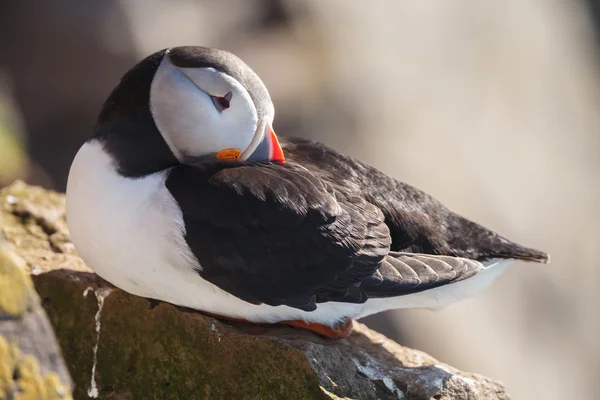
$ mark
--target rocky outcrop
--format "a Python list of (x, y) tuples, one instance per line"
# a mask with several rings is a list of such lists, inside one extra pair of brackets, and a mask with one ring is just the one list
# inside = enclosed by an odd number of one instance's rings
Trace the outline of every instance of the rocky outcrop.
[(0, 242), (0, 399), (21, 399), (54, 400), (71, 398), (70, 378), (62, 357), (51, 326), (40, 304), (24, 261)]
[[(70, 242), (64, 216), (64, 196), (18, 182), (0, 192), (0, 204), (4, 217), (2, 229), (7, 249), (26, 261), (17, 268), (30, 272), (43, 307), (56, 333), (65, 361), (74, 383), (73, 394), (75, 398), (94, 397), (112, 399), (148, 398), (174, 399), (189, 398), (225, 399), (321, 399), (335, 398), (374, 399), (509, 399), (503, 385), (480, 375), (466, 373), (444, 364), (421, 352), (403, 347), (356, 322), (354, 334), (346, 339), (335, 341), (324, 339), (307, 332), (283, 326), (264, 326), (224, 322), (197, 312), (131, 295), (114, 287), (91, 272), (78, 256)], [(0, 294), (0, 303), (4, 308), (27, 309), (30, 300), (23, 300), (20, 294), (7, 297), (4, 289)], [(5, 369), (6, 359), (0, 358), (0, 366)], [(0, 356), (4, 347), (0, 338)]]

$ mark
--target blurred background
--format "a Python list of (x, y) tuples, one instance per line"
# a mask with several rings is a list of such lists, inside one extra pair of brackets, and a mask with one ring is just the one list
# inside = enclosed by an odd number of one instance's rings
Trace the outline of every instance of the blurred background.
[(440, 1), (248, 0), (105, 0), (99, 3), (70, 0), (0, 1), (0, 187), (17, 179), (63, 191), (72, 157), (89, 134), (103, 101), (126, 70), (146, 55), (164, 47), (191, 44), (219, 47), (236, 53), (258, 72), (269, 88), (277, 110), (275, 129), (282, 136), (305, 136), (325, 142), (433, 195), (452, 209), (516, 241), (552, 253), (551, 265), (516, 264), (482, 295), (438, 311), (396, 311), (368, 318), (365, 322), (403, 344), (426, 351), (443, 362), (504, 381), (515, 399), (598, 399), (600, 364), (600, 278), (600, 115), (600, 8), (593, 0), (500, 1), (458, 0)]

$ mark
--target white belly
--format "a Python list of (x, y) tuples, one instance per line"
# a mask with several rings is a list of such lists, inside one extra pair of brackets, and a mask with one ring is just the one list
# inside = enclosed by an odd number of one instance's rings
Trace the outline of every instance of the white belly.
[(465, 281), (403, 297), (369, 300), (366, 304), (330, 303), (319, 304), (317, 310), (308, 312), (285, 306), (254, 305), (238, 299), (201, 278), (193, 269), (201, 267), (185, 243), (185, 229), (181, 212), (174, 199), (164, 185), (168, 171), (163, 171), (138, 179), (121, 177), (112, 166), (112, 160), (98, 142), (88, 142), (79, 151), (72, 165), (67, 186), (67, 218), (73, 243), (81, 256), (96, 273), (116, 286), (130, 293), (216, 314), (258, 322), (275, 322), (285, 320), (303, 320), (331, 325), (347, 318), (359, 318), (392, 308), (439, 307), (473, 294), (489, 284), (505, 268), (498, 266), (491, 267)]

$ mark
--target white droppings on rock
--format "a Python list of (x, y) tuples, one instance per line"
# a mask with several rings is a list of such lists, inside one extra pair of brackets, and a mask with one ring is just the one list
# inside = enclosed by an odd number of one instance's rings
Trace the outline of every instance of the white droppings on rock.
[(97, 353), (100, 339), (101, 319), (101, 315), (104, 303), (105, 298), (111, 293), (111, 289), (102, 288), (95, 290), (89, 286), (84, 292), (84, 296), (85, 298), (90, 290), (94, 291), (97, 301), (98, 309), (95, 315), (95, 323), (96, 341), (94, 345), (93, 352), (93, 361), (90, 387), (87, 392), (88, 396), (92, 398), (98, 398), (98, 391), (95, 379), (95, 375), (97, 363)]
[(332, 379), (330, 376), (326, 376), (326, 377), (334, 388), (338, 386)]
[(43, 272), (42, 268), (41, 268), (37, 265), (33, 265), (31, 269), (30, 275), (35, 275), (35, 276), (39, 275)]
[(404, 399), (404, 394), (396, 385), (392, 379), (388, 376), (384, 374), (377, 368), (373, 366), (369, 365), (363, 365), (357, 360), (353, 359), (353, 361), (359, 371), (360, 372), (367, 377), (372, 380), (379, 380), (383, 382), (386, 387), (390, 392), (395, 393), (398, 399), (400, 400)]
[(386, 387), (392, 392), (397, 394), (399, 400), (404, 399), (404, 393), (398, 389), (392, 379), (387, 376), (383, 378), (383, 382)]
[(431, 381), (431, 386), (433, 386), (437, 391), (441, 391), (443, 389), (444, 385), (444, 379), (443, 380), (440, 376), (437, 377)]
[(58, 386), (57, 384), (55, 391), (56, 389), (56, 395), (61, 398), (65, 396), (67, 392), (64, 386), (59, 384)]
[(442, 370), (451, 374), (452, 374), (452, 379), (454, 379), (459, 382), (463, 387), (467, 387), (469, 391), (470, 391), (476, 394), (478, 393), (477, 385), (475, 380), (473, 379), (458, 375), (452, 373), (448, 367), (444, 365), (440, 365), (438, 364), (434, 366)]
[(63, 246), (63, 251), (68, 253), (72, 253), (75, 249), (74, 245), (71, 243), (64, 243)]
[(13, 205), (18, 203), (18, 198), (12, 195), (8, 195), (5, 200), (6, 203), (10, 205)]
[(221, 335), (217, 328), (216, 327), (214, 321), (211, 325), (211, 331), (217, 334), (218, 343), (219, 342), (221, 341)]

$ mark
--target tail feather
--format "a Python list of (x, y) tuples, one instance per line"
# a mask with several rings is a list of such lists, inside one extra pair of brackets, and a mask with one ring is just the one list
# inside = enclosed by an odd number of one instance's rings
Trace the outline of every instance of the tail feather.
[(467, 253), (471, 258), (481, 261), (494, 258), (523, 260), (524, 261), (543, 263), (550, 263), (550, 257), (548, 253), (523, 246), (511, 241), (492, 231), (476, 223), (454, 214), (450, 220), (450, 235), (448, 242), (450, 248), (460, 249)]

